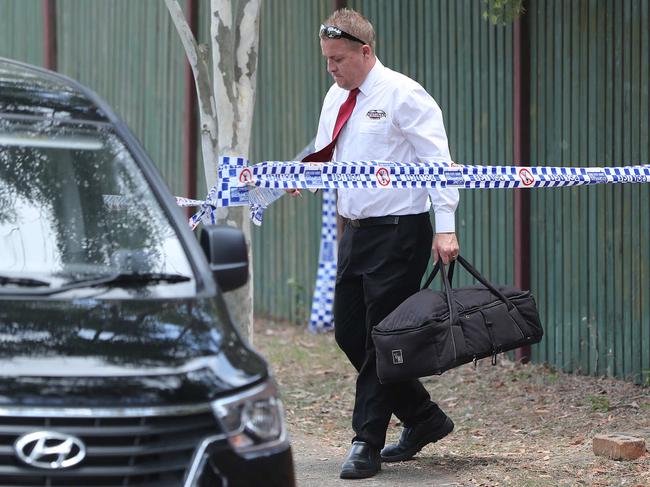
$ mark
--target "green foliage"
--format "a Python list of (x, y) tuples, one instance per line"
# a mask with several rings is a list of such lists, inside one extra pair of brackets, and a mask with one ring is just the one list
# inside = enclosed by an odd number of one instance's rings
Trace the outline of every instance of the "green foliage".
[(560, 374), (556, 372), (552, 372), (545, 375), (544, 378), (545, 383), (550, 384), (554, 384), (558, 382), (560, 378)]
[(514, 381), (519, 381), (524, 382), (529, 380), (533, 377), (532, 376), (531, 372), (527, 370), (514, 370), (511, 375), (511, 380)]
[(307, 297), (307, 289), (293, 277), (292, 277), (287, 280), (287, 285), (292, 291), (293, 296), (292, 297), (293, 304), (295, 311), (295, 323), (299, 325), (305, 324), (309, 315), (309, 303)]
[(517, 19), (525, 10), (523, 4), (525, 0), (482, 0), (485, 5), (485, 9), (483, 12), (483, 18), (490, 21), (496, 25), (506, 25)]
[(648, 387), (650, 387), (650, 369), (645, 369), (641, 371), (642, 377), (642, 385)]
[(591, 405), (591, 410), (594, 412), (608, 412), (611, 408), (609, 400), (607, 396), (603, 395), (589, 395), (587, 398)]

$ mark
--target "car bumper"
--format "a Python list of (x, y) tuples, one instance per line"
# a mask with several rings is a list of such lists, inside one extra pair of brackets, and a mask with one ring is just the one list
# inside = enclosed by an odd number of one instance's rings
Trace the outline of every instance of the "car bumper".
[(209, 446), (197, 469), (195, 478), (186, 484), (195, 487), (255, 487), (259, 486), (272, 487), (295, 487), (294, 469), (291, 449), (289, 445), (270, 451), (263, 451), (244, 457), (237, 454), (228, 446), (220, 441)]

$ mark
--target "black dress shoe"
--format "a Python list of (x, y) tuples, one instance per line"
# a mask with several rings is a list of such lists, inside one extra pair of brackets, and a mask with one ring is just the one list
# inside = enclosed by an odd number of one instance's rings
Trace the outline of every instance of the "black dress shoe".
[(362, 441), (354, 441), (346, 459), (342, 466), (340, 478), (345, 479), (356, 479), (372, 477), (381, 470), (381, 462), (379, 450)]
[(427, 444), (436, 442), (450, 433), (454, 427), (454, 423), (450, 418), (443, 414), (443, 416), (438, 415), (422, 423), (419, 423), (413, 426), (404, 428), (400, 437), (398, 444), (388, 445), (381, 452), (381, 460), (385, 462), (395, 462), (409, 460)]

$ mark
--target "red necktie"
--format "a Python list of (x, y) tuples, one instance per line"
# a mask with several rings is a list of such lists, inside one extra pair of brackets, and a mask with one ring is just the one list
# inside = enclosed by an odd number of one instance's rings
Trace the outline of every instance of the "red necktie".
[(332, 141), (324, 148), (303, 158), (302, 162), (326, 162), (331, 161), (336, 143), (341, 130), (350, 117), (354, 109), (356, 102), (356, 98), (359, 92), (359, 88), (355, 88), (349, 92), (349, 95), (345, 102), (341, 105), (335, 124), (332, 136)]

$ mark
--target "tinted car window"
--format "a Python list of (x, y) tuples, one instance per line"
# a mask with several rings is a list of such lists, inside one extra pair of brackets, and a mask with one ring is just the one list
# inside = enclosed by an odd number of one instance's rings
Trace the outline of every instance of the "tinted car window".
[[(57, 123), (25, 117), (0, 119), (0, 275), (42, 279), (55, 286), (77, 279), (121, 273), (129, 274), (164, 273), (193, 277), (191, 267), (172, 226), (152, 193), (146, 180), (129, 153), (107, 123)], [(194, 290), (193, 282), (175, 283), (174, 295), (178, 295), (178, 287)]]

